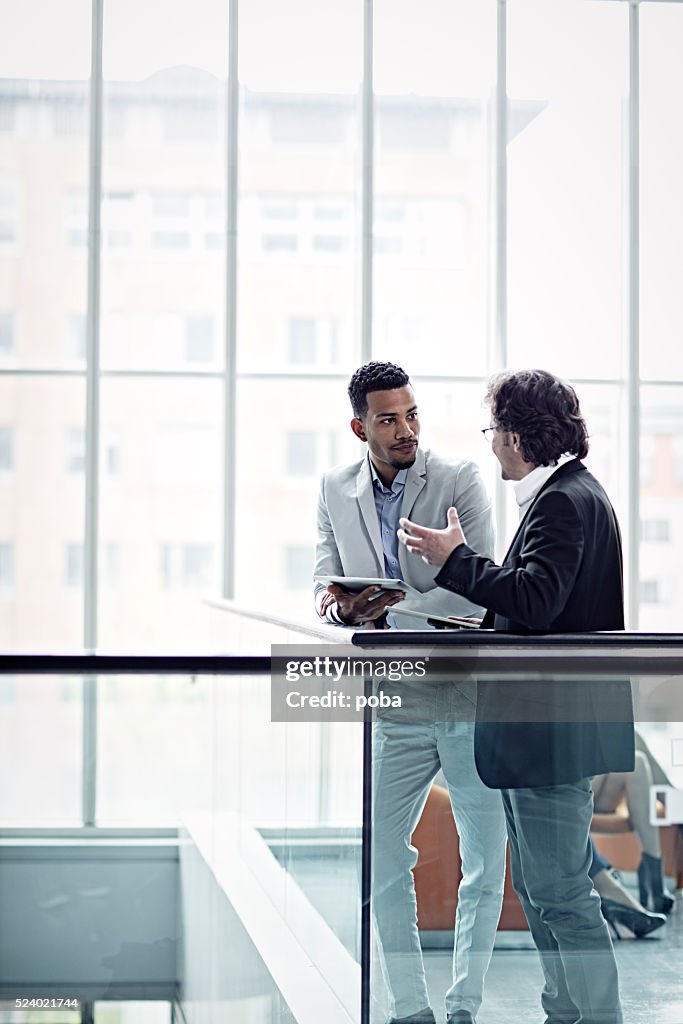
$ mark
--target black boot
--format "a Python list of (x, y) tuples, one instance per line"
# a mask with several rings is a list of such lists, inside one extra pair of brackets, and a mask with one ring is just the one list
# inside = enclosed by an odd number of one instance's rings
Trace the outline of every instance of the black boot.
[(651, 906), (656, 913), (669, 914), (674, 906), (674, 898), (670, 892), (665, 889), (662, 865), (662, 859), (643, 852), (641, 862), (638, 868), (638, 879), (640, 894), (640, 902), (645, 907)]

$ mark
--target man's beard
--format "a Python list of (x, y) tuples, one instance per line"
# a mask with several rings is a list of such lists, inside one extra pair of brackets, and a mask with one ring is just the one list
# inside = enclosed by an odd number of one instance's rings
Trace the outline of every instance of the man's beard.
[(401, 461), (393, 459), (390, 462), (391, 467), (395, 469), (400, 470), (404, 468), (408, 468), (412, 466), (416, 460), (417, 446), (414, 453), (409, 461), (403, 460)]

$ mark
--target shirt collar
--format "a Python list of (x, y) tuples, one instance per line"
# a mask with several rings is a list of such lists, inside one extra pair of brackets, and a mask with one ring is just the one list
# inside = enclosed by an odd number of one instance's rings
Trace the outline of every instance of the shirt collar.
[(546, 466), (537, 466), (527, 475), (513, 484), (516, 500), (520, 510), (520, 515), (523, 514), (536, 497), (543, 486), (559, 467), (567, 462), (574, 460), (576, 456), (565, 453), (559, 457), (554, 465)]
[(379, 487), (383, 491), (397, 492), (405, 486), (408, 471), (407, 467), (398, 471), (398, 472), (392, 483), (391, 488), (386, 488), (377, 473), (371, 458), (368, 453), (368, 461), (373, 482), (374, 485)]

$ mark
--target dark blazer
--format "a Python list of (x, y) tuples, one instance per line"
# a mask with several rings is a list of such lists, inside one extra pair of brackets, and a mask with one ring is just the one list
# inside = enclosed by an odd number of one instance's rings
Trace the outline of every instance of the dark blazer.
[[(565, 633), (624, 629), (621, 541), (617, 521), (604, 489), (578, 459), (562, 464), (540, 490), (521, 523), (501, 567), (462, 544), (453, 552), (435, 579), (438, 584), (489, 609), (481, 626), (514, 633)], [(478, 682), (475, 754), (477, 769), (484, 783), (493, 788), (523, 788), (556, 785), (611, 771), (631, 771), (634, 766), (634, 742), (630, 682), (623, 680), (582, 680), (578, 682), (557, 680)]]

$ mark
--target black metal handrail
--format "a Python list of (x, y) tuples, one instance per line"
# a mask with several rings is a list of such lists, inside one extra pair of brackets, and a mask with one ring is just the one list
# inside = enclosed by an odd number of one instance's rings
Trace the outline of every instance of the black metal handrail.
[(122, 654), (91, 652), (62, 652), (58, 653), (0, 653), (0, 674), (71, 674), (88, 675), (111, 674), (184, 674), (188, 675), (209, 674), (269, 674), (271, 670), (271, 659), (269, 655), (185, 654)]
[[(429, 648), (434, 659), (466, 659), (476, 656), (478, 670), (493, 668), (504, 675), (526, 670), (542, 671), (557, 667), (557, 659), (561, 654), (568, 668), (594, 673), (620, 671), (643, 674), (678, 673), (683, 669), (683, 634), (622, 632), (520, 635), (476, 630), (358, 630), (349, 636), (349, 642), (368, 656), (373, 648), (385, 656), (387, 649)], [(68, 651), (51, 653), (0, 652), (0, 674), (172, 674), (265, 675), (271, 672), (274, 662), (270, 654), (184, 653), (165, 654), (149, 653), (114, 653), (94, 651)], [(316, 652), (326, 645), (322, 637), (319, 645), (289, 643), (274, 645), (280, 652), (283, 646), (290, 647), (303, 655)]]

